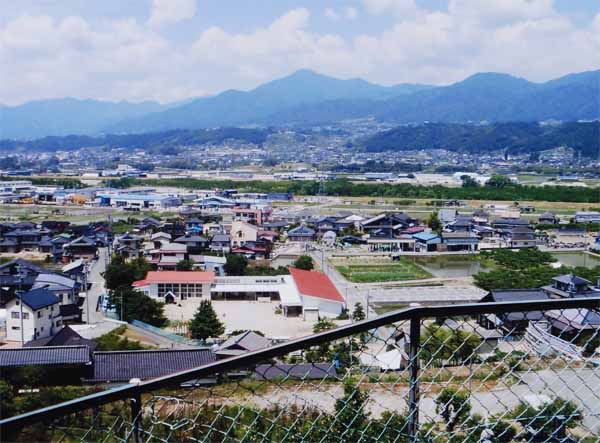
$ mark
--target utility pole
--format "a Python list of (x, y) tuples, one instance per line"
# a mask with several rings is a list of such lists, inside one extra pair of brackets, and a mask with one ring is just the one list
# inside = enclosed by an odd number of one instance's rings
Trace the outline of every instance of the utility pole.
[[(21, 296), (22, 294), (22, 282), (21, 267), (17, 264), (18, 283), (18, 287), (16, 293), (17, 293), (17, 297), (19, 301), (20, 315), (19, 313), (20, 319), (21, 342), (22, 348), (24, 345), (24, 333), (23, 310), (23, 300)], [(35, 340), (35, 335), (34, 338)]]
[(88, 263), (84, 263), (84, 287), (86, 302), (86, 311), (87, 323), (89, 326), (90, 322), (90, 314), (88, 286)]

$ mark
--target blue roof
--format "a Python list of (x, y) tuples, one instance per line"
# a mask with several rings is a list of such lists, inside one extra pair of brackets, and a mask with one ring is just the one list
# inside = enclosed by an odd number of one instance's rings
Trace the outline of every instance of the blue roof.
[(430, 241), (439, 238), (439, 235), (434, 233), (429, 233), (422, 232), (414, 234), (413, 233), (412, 237), (418, 240), (425, 241)]
[(176, 197), (166, 195), (154, 194), (98, 194), (98, 197), (103, 198), (117, 199), (130, 200), (140, 200), (155, 201), (169, 199), (176, 199)]
[(31, 308), (31, 309), (36, 310), (59, 303), (60, 302), (59, 298), (46, 288), (38, 288), (21, 294), (17, 294), (17, 297), (22, 300), (25, 304)]

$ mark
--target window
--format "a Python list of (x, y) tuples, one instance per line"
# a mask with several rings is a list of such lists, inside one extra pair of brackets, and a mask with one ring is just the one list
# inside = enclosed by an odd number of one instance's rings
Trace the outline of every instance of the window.
[(20, 317), (19, 312), (11, 312), (11, 318), (14, 319), (19, 319)]
[(12, 326), (12, 330), (20, 330), (20, 327), (18, 326)]
[(42, 315), (41, 311), (38, 311), (37, 313), (37, 317), (40, 318), (41, 318), (41, 313)]
[(24, 312), (23, 315), (23, 319), (29, 319), (29, 313)]

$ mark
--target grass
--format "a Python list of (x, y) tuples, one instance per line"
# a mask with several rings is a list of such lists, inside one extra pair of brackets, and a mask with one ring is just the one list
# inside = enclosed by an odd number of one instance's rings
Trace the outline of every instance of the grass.
[(376, 304), (372, 305), (373, 308), (378, 315), (381, 315), (390, 312), (395, 311), (406, 308), (409, 306), (406, 304), (390, 303), (386, 303), (384, 304)]
[(350, 261), (345, 263), (333, 263), (337, 270), (349, 281), (355, 283), (370, 283), (396, 281), (415, 280), (430, 278), (433, 276), (417, 265), (408, 260), (401, 258), (398, 262), (387, 261), (383, 261), (360, 263)]

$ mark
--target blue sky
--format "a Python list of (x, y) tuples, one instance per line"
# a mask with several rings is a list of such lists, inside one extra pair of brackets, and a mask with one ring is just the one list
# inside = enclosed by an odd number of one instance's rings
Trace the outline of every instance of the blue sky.
[(480, 71), (501, 71), (539, 82), (573, 72), (600, 68), (600, 0), (284, 0), (34, 0), (3, 2), (0, 28), (0, 103), (15, 104), (30, 100), (63, 96), (136, 101), (150, 99), (164, 102), (217, 93), (229, 88), (248, 89), (268, 80), (305, 68), (342, 78), (361, 77), (376, 83), (389, 84), (404, 82), (448, 84)]

